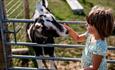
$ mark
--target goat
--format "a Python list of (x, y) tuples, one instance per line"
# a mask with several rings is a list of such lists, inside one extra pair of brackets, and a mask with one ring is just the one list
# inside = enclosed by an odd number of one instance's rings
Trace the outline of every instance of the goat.
[[(47, 0), (44, 0), (40, 1), (40, 2), (36, 4), (36, 9), (32, 19), (36, 21), (33, 23), (31, 23), (27, 24), (26, 31), (27, 31), (27, 35), (30, 41), (34, 42), (32, 43), (45, 44), (54, 44), (54, 37), (66, 36), (68, 35), (68, 31), (67, 30), (64, 26), (64, 25), (57, 22), (54, 16), (53, 16), (48, 8), (48, 4)], [(33, 47), (34, 52), (35, 50), (35, 55), (38, 56), (49, 55), (50, 57), (54, 57), (54, 47)]]

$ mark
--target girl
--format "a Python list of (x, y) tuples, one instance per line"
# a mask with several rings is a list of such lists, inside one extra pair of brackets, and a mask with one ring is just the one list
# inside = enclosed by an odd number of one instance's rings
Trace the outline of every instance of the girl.
[(78, 35), (78, 33), (76, 33), (73, 29), (66, 25), (64, 25), (68, 30), (70, 36), (77, 42), (82, 42), (87, 38), (86, 42), (86, 46), (82, 54), (81, 63), (81, 67), (82, 65), (83, 70), (107, 70), (106, 58), (107, 44), (105, 38), (109, 36), (111, 33), (113, 28), (114, 20), (110, 9), (108, 9), (110, 8), (106, 9), (103, 7), (98, 6), (94, 6), (91, 11), (90, 11), (88, 16), (86, 18), (87, 22), (86, 26), (87, 24), (87, 32), (83, 33), (85, 34)]

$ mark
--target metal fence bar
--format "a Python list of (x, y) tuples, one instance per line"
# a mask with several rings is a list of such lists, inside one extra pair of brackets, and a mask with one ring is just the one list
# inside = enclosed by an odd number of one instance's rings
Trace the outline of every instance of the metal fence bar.
[(39, 56), (35, 56), (23, 55), (25, 56), (21, 55), (12, 55), (8, 57), (10, 58), (14, 58), (27, 59), (36, 59), (43, 60), (41, 59), (45, 60), (49, 60), (62, 61), (81, 61), (81, 58), (74, 58), (62, 57), (51, 57)]
[(39, 46), (46, 47), (53, 47), (66, 48), (83, 48), (85, 46), (83, 45), (74, 45), (62, 44), (39, 44), (35, 43), (23, 42), (6, 42), (7, 45), (17, 45), (24, 46), (28, 46), (32, 47), (30, 46), (37, 47), (35, 46), (41, 47)]
[(10, 67), (12, 68), (8, 68), (8, 70), (39, 70), (37, 68), (33, 68), (25, 67)]
[[(63, 57), (51, 57), (39, 56), (35, 56), (23, 55), (25, 56), (21, 55), (12, 55), (8, 57), (10, 58), (14, 58), (27, 59), (36, 59), (43, 60), (41, 59), (45, 60), (49, 60), (60, 61), (79, 61), (80, 63), (81, 59), (82, 58), (75, 58)], [(107, 60), (107, 63), (115, 63), (115, 60)]]
[(24, 67), (12, 67), (7, 70), (55, 70), (53, 69), (46, 69), (36, 68)]
[(115, 50), (115, 47), (113, 47), (109, 46), (108, 50)]
[[(10, 22), (19, 23), (34, 23), (34, 20), (30, 19), (9, 19), (5, 20), (2, 21), (6, 22)], [(77, 24), (79, 24), (83, 23), (83, 24), (87, 22), (85, 21), (61, 21), (57, 20), (57, 22), (62, 23)]]
[(115, 65), (115, 60), (107, 60), (107, 63), (114, 63)]
[(16, 23), (13, 23), (13, 27), (14, 33), (14, 38), (15, 42), (17, 42), (16, 35), (15, 24)]
[[(78, 45), (74, 45), (62, 44), (40, 44), (27, 42), (6, 42), (7, 45), (17, 45), (28, 46), (33, 47), (31, 46), (36, 47), (37, 46), (38, 47), (42, 46), (43, 47), (52, 47), (65, 48), (82, 48), (86, 46), (84, 45), (80, 45), (76, 44)], [(108, 50), (115, 50), (115, 47), (110, 47), (112, 46), (108, 47)]]

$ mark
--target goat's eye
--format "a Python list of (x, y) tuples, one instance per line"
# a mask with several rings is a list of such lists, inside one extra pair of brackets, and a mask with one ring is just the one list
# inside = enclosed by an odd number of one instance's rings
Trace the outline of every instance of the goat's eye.
[(43, 11), (43, 9), (39, 9), (42, 11)]

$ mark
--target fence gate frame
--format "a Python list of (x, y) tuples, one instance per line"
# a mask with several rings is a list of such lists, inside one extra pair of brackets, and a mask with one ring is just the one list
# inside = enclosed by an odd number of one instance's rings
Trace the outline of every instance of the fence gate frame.
[[(24, 68), (20, 67), (22, 68), (14, 68), (10, 66), (12, 66), (11, 59), (12, 58), (24, 58), (29, 59), (27, 58), (38, 59), (45, 59), (50, 60), (65, 61), (80, 61), (80, 58), (73, 58), (57, 57), (43, 57), (27, 56), (23, 56), (11, 55), (11, 45), (16, 45), (31, 46), (38, 46), (47, 47), (47, 46), (51, 47), (53, 46), (61, 48), (83, 48), (84, 45), (67, 45), (51, 44), (46, 45), (42, 44), (31, 43), (23, 42), (9, 42), (9, 40), (8, 33), (5, 32), (8, 32), (7, 26), (7, 22), (18, 23), (16, 22), (27, 23), (32, 23), (35, 21), (28, 19), (7, 19), (5, 11), (4, 2), (6, 0), (0, 0), (0, 70), (39, 70), (36, 68), (26, 68), (28, 67)], [(65, 23), (69, 24), (69, 23), (73, 24), (86, 23), (85, 21), (57, 21), (61, 23)], [(111, 63), (115, 63), (115, 60), (109, 60), (106, 62)], [(115, 50), (115, 48), (108, 48), (108, 50)], [(38, 69), (41, 70), (46, 70), (44, 69)]]
[[(11, 62), (11, 59), (7, 57), (7, 56), (11, 54), (11, 47), (5, 44), (5, 42), (8, 42), (9, 41), (9, 37), (8, 34), (5, 33), (5, 30), (7, 30), (7, 24), (4, 22), (2, 21), (6, 19), (6, 15), (4, 14), (6, 14), (4, 6), (4, 0), (0, 0), (0, 70), (8, 70), (8, 66), (9, 67), (13, 64), (9, 63)], [(7, 47), (7, 48), (6, 49), (6, 47)]]

